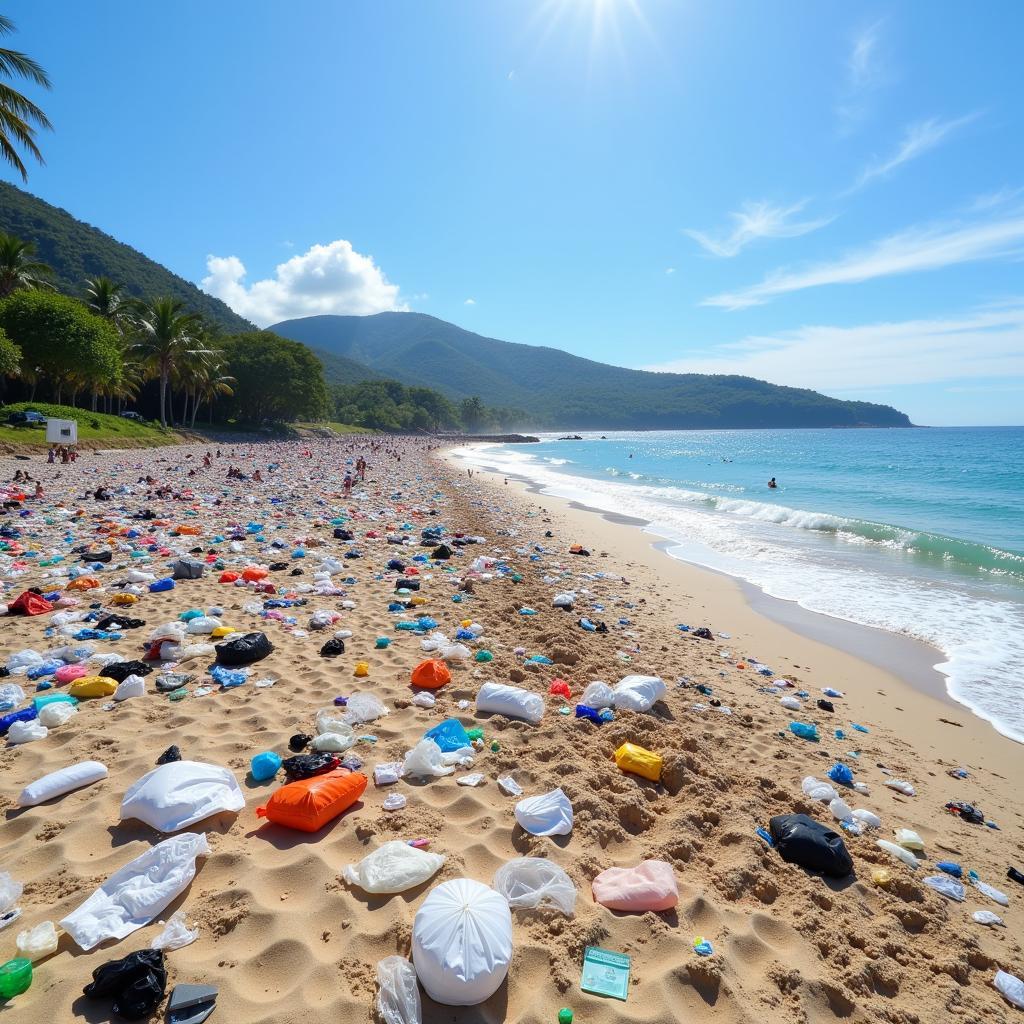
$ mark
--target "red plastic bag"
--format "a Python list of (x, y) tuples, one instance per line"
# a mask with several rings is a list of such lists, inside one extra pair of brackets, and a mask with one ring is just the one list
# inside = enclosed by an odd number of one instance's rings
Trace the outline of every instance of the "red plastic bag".
[(367, 776), (359, 772), (350, 772), (346, 769), (336, 769), (326, 773), (286, 784), (273, 793), (266, 805), (256, 809), (257, 816), (283, 826), (308, 832), (315, 832), (353, 805), (363, 793), (368, 782)]
[(52, 612), (54, 606), (39, 594), (26, 590), (9, 606), (9, 613), (31, 616)]
[(564, 680), (556, 677), (551, 683), (549, 689), (549, 693), (561, 696), (567, 699), (571, 699), (571, 691), (568, 683)]

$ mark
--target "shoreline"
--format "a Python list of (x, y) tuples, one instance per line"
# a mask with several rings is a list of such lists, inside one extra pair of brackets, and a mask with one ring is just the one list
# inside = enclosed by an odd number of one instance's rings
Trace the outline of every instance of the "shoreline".
[[(674, 563), (730, 581), (737, 589), (739, 598), (755, 613), (777, 625), (803, 637), (854, 657), (900, 680), (922, 694), (954, 710), (969, 713), (1005, 739), (1016, 742), (1000, 733), (992, 723), (952, 697), (948, 690), (945, 677), (935, 666), (945, 658), (939, 649), (923, 641), (804, 608), (796, 602), (773, 596), (746, 580), (672, 553), (676, 542), (653, 531), (649, 520), (601, 509), (570, 499), (544, 493), (541, 486), (526, 476), (489, 466), (482, 470), (514, 481), (526, 492), (600, 518), (612, 525), (634, 527), (651, 539), (650, 546)], [(443, 456), (453, 455), (457, 448), (445, 448)]]

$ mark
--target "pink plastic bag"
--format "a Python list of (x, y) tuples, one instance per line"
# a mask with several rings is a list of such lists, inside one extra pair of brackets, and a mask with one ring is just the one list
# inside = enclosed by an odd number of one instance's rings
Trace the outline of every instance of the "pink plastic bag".
[(642, 861), (636, 868), (609, 868), (594, 878), (592, 884), (594, 901), (612, 910), (632, 912), (661, 911), (675, 907), (678, 901), (678, 889), (673, 867), (666, 862), (655, 860)]
[(86, 666), (79, 664), (64, 665), (55, 672), (55, 681), (59, 684), (69, 683), (90, 674), (90, 670)]

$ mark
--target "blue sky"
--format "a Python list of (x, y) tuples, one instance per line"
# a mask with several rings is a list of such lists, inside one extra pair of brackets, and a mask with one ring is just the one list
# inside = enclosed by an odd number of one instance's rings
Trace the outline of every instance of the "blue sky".
[(55, 86), (40, 98), (56, 129), (41, 139), (48, 165), (30, 168), (29, 190), (126, 241), (264, 325), (289, 316), (404, 308), (430, 313), (490, 336), (556, 347), (619, 365), (738, 373), (897, 405), (921, 423), (1022, 423), (1024, 416), (1024, 66), (1024, 5), (1016, 1), (887, 3), (654, 0), (471, 0), (367, 2), (239, 0), (74, 4), (61, 0), (8, 0), (4, 8), (19, 28), (12, 44), (43, 62)]

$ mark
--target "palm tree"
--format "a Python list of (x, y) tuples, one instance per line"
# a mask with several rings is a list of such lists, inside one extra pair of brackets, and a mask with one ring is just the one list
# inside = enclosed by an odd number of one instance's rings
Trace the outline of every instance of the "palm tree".
[[(86, 279), (86, 291), (85, 302), (90, 311), (111, 323), (118, 332), (121, 339), (121, 354), (123, 363), (130, 359), (128, 333), (134, 322), (135, 302), (123, 295), (123, 286), (104, 276)], [(96, 411), (98, 398), (101, 393), (105, 394), (109, 400), (115, 390), (104, 386), (102, 382), (98, 382), (92, 393), (92, 411)]]
[[(38, 106), (5, 82), (0, 82), (0, 152), (7, 161), (19, 171), (23, 180), (27, 182), (27, 170), (14, 144), (19, 144), (42, 165), (44, 161), (35, 141), (36, 128), (51, 129), (52, 125), (46, 116)], [(28, 80), (48, 89), (51, 85), (48, 75), (36, 61), (21, 52), (0, 47), (0, 76), (9, 79), (17, 77)], [(14, 23), (7, 17), (0, 14), (0, 35), (10, 35), (15, 29)]]
[(139, 342), (135, 343), (151, 375), (159, 380), (160, 410), (161, 425), (167, 428), (167, 395), (170, 378), (177, 365), (195, 351), (195, 339), (200, 327), (201, 319), (197, 314), (184, 312), (183, 302), (166, 297), (137, 305)]
[(191, 421), (190, 425), (194, 427), (197, 411), (203, 401), (208, 401), (210, 405), (210, 424), (213, 420), (213, 408), (216, 398), (220, 396), (230, 397), (235, 393), (231, 385), (236, 383), (236, 377), (223, 373), (227, 365), (215, 360), (206, 363), (200, 376), (195, 385)]
[(53, 272), (47, 264), (33, 259), (35, 248), (32, 243), (23, 241), (15, 236), (0, 231), (0, 298), (5, 298), (18, 289), (53, 289), (53, 285), (45, 278)]

